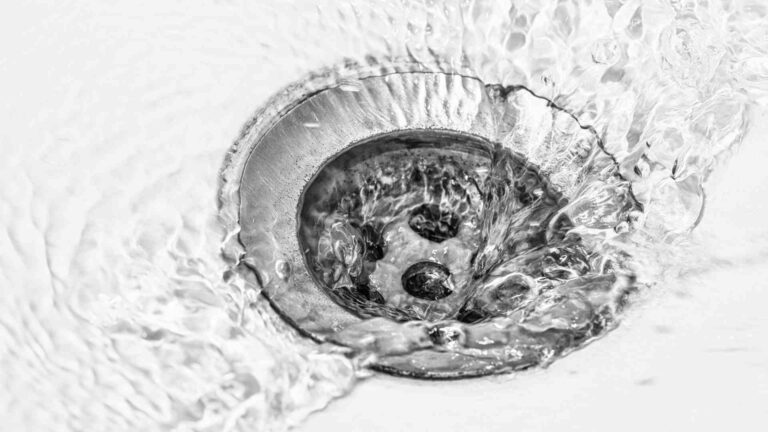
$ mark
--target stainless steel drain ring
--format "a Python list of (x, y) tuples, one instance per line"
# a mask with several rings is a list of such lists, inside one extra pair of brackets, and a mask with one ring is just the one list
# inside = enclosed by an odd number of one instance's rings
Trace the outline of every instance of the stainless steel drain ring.
[[(247, 127), (232, 156), (226, 172), (228, 185), (238, 185), (239, 199), (235, 199), (240, 227), (239, 240), (245, 249), (243, 260), (256, 274), (264, 294), (281, 316), (303, 334), (319, 341), (339, 342), (336, 337), (339, 332), (364, 321), (330, 299), (315, 283), (306, 268), (297, 237), (297, 211), (305, 186), (326, 162), (351, 146), (375, 136), (400, 131), (445, 131), (503, 143), (538, 167), (555, 187), (567, 197), (583, 180), (582, 166), (599, 151), (599, 142), (592, 131), (581, 127), (573, 117), (523, 88), (506, 89), (486, 85), (476, 78), (440, 72), (390, 72), (335, 80), (318, 79), (302, 88), (289, 90)], [(452, 378), (492, 374), (501, 366), (494, 359), (471, 357), (446, 351), (425, 349), (381, 358), (376, 365), (379, 370), (407, 376), (438, 378)], [(510, 105), (509, 113), (499, 116), (499, 103)]]

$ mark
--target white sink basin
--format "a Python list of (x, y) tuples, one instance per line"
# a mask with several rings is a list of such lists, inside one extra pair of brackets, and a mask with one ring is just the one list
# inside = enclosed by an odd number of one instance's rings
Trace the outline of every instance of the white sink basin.
[[(350, 393), (303, 420), (304, 414), (331, 399), (348, 384), (351, 367), (341, 356), (312, 353), (280, 333), (251, 306), (265, 303), (235, 279), (219, 253), (223, 236), (216, 203), (219, 169), (241, 127), (277, 90), (317, 70), (352, 59), (363, 64), (376, 55), (407, 54), (428, 62), (437, 49), (460, 65), (465, 59), (495, 82), (528, 83), (549, 94), (569, 93), (579, 105), (593, 96), (622, 102), (608, 111), (625, 137), (635, 112), (633, 97), (647, 95), (641, 79), (656, 75), (670, 87), (698, 91), (697, 83), (740, 82), (733, 94), (765, 95), (764, 52), (764, 8), (711, 1), (715, 25), (727, 27), (719, 4), (746, 10), (729, 24), (741, 29), (724, 37), (731, 47), (707, 46), (715, 34), (672, 10), (689, 2), (592, 1), (575, 12), (570, 2), (525, 2), (461, 1), (442, 2), (305, 0), (221, 2), (71, 0), (55, 2), (10, 2), (0, 9), (0, 284), (0, 426), (2, 432), (279, 430), (296, 422), (298, 431), (531, 431), (766, 430), (768, 397), (768, 203), (768, 115), (757, 116), (742, 150), (717, 174), (703, 222), (695, 234), (703, 245), (683, 254), (692, 268), (684, 278), (662, 282), (637, 302), (614, 333), (544, 369), (491, 378), (456, 381), (419, 381), (380, 375), (358, 382)], [(704, 39), (661, 41), (661, 37), (687, 37), (674, 23), (704, 35)], [(659, 66), (662, 55), (673, 65), (667, 71)], [(694, 55), (677, 55), (680, 46), (692, 49)]]

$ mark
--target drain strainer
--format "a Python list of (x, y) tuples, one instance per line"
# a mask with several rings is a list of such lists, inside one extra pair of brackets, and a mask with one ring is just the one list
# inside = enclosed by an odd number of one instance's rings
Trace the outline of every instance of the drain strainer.
[[(410, 376), (444, 378), (482, 375), (544, 363), (609, 328), (628, 286), (622, 264), (601, 241), (607, 232), (615, 233), (637, 207), (627, 184), (615, 174), (615, 164), (592, 131), (579, 125), (573, 116), (525, 89), (485, 85), (478, 79), (456, 74), (398, 71), (381, 71), (342, 79), (328, 76), (313, 79), (277, 97), (246, 130), (227, 167), (228, 181), (238, 185), (239, 240), (245, 250), (243, 261), (256, 275), (263, 292), (280, 315), (306, 336), (374, 352), (379, 370)], [(585, 189), (611, 188), (615, 195), (610, 205), (590, 206), (583, 196)]]

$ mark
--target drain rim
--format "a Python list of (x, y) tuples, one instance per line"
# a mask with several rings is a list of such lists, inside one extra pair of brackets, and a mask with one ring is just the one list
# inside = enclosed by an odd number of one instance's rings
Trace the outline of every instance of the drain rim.
[[(329, 85), (327, 77), (314, 82), (326, 83), (327, 87), (317, 89), (313, 92), (306, 92), (298, 99), (284, 98), (282, 107), (268, 110), (267, 115), (246, 126), (235, 150), (227, 162), (228, 166), (223, 176), (230, 189), (222, 188), (222, 195), (235, 195), (234, 203), (237, 223), (243, 222), (244, 193), (247, 188), (240, 187), (247, 176), (252, 157), (263, 149), (264, 138), (281, 122), (295, 111), (319, 95), (338, 89), (338, 77), (330, 81), (337, 83)], [(478, 105), (488, 105), (494, 92), (523, 91), (528, 93), (528, 97), (541, 99), (547, 103), (549, 108), (568, 113), (554, 106), (548, 101), (523, 88), (490, 89), (475, 77), (444, 72), (404, 71), (388, 72), (356, 77), (362, 83), (385, 80), (393, 75), (406, 82), (445, 87), (448, 81), (450, 88), (460, 89), (473, 96)], [(480, 367), (447, 371), (410, 367), (389, 358), (372, 365), (372, 369), (403, 376), (434, 379), (452, 379), (486, 375), (495, 373), (500, 369), (492, 361)], [(426, 131), (441, 131), (472, 136), (484, 140), (490, 135), (489, 130), (471, 122), (461, 124), (457, 127), (457, 122), (433, 117), (425, 114), (419, 121), (411, 121), (382, 130), (378, 133), (389, 133), (416, 129)], [(336, 342), (329, 337), (302, 325), (280, 300), (284, 292), (262, 289), (261, 293), (283, 319), (303, 335), (319, 342)], [(248, 239), (238, 235), (237, 240), (246, 253), (242, 262), (252, 270), (263, 287), (270, 283), (269, 277), (264, 277), (263, 269), (248, 260)], [(371, 138), (375, 134), (369, 134), (358, 139), (346, 140), (346, 147), (363, 139)], [(307, 271), (294, 260), (290, 260), (293, 268)], [(595, 136), (595, 144), (602, 148), (600, 141), (589, 128), (583, 128)], [(330, 158), (339, 152), (335, 151), (330, 153)], [(476, 118), (482, 113), (475, 113)], [(295, 235), (297, 227), (292, 230)]]

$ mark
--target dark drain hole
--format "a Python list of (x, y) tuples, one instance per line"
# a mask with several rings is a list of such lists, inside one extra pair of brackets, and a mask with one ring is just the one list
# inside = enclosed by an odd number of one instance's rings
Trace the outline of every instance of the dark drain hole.
[(422, 261), (410, 266), (403, 275), (401, 280), (404, 290), (415, 297), (427, 300), (438, 300), (446, 297), (452, 293), (450, 278), (450, 272), (447, 267), (441, 264), (429, 261)]
[(443, 209), (438, 204), (424, 204), (417, 207), (411, 212), (409, 220), (409, 225), (413, 231), (422, 237), (434, 242), (439, 243), (456, 236), (458, 232), (460, 221), (459, 217), (453, 212), (449, 210)]

